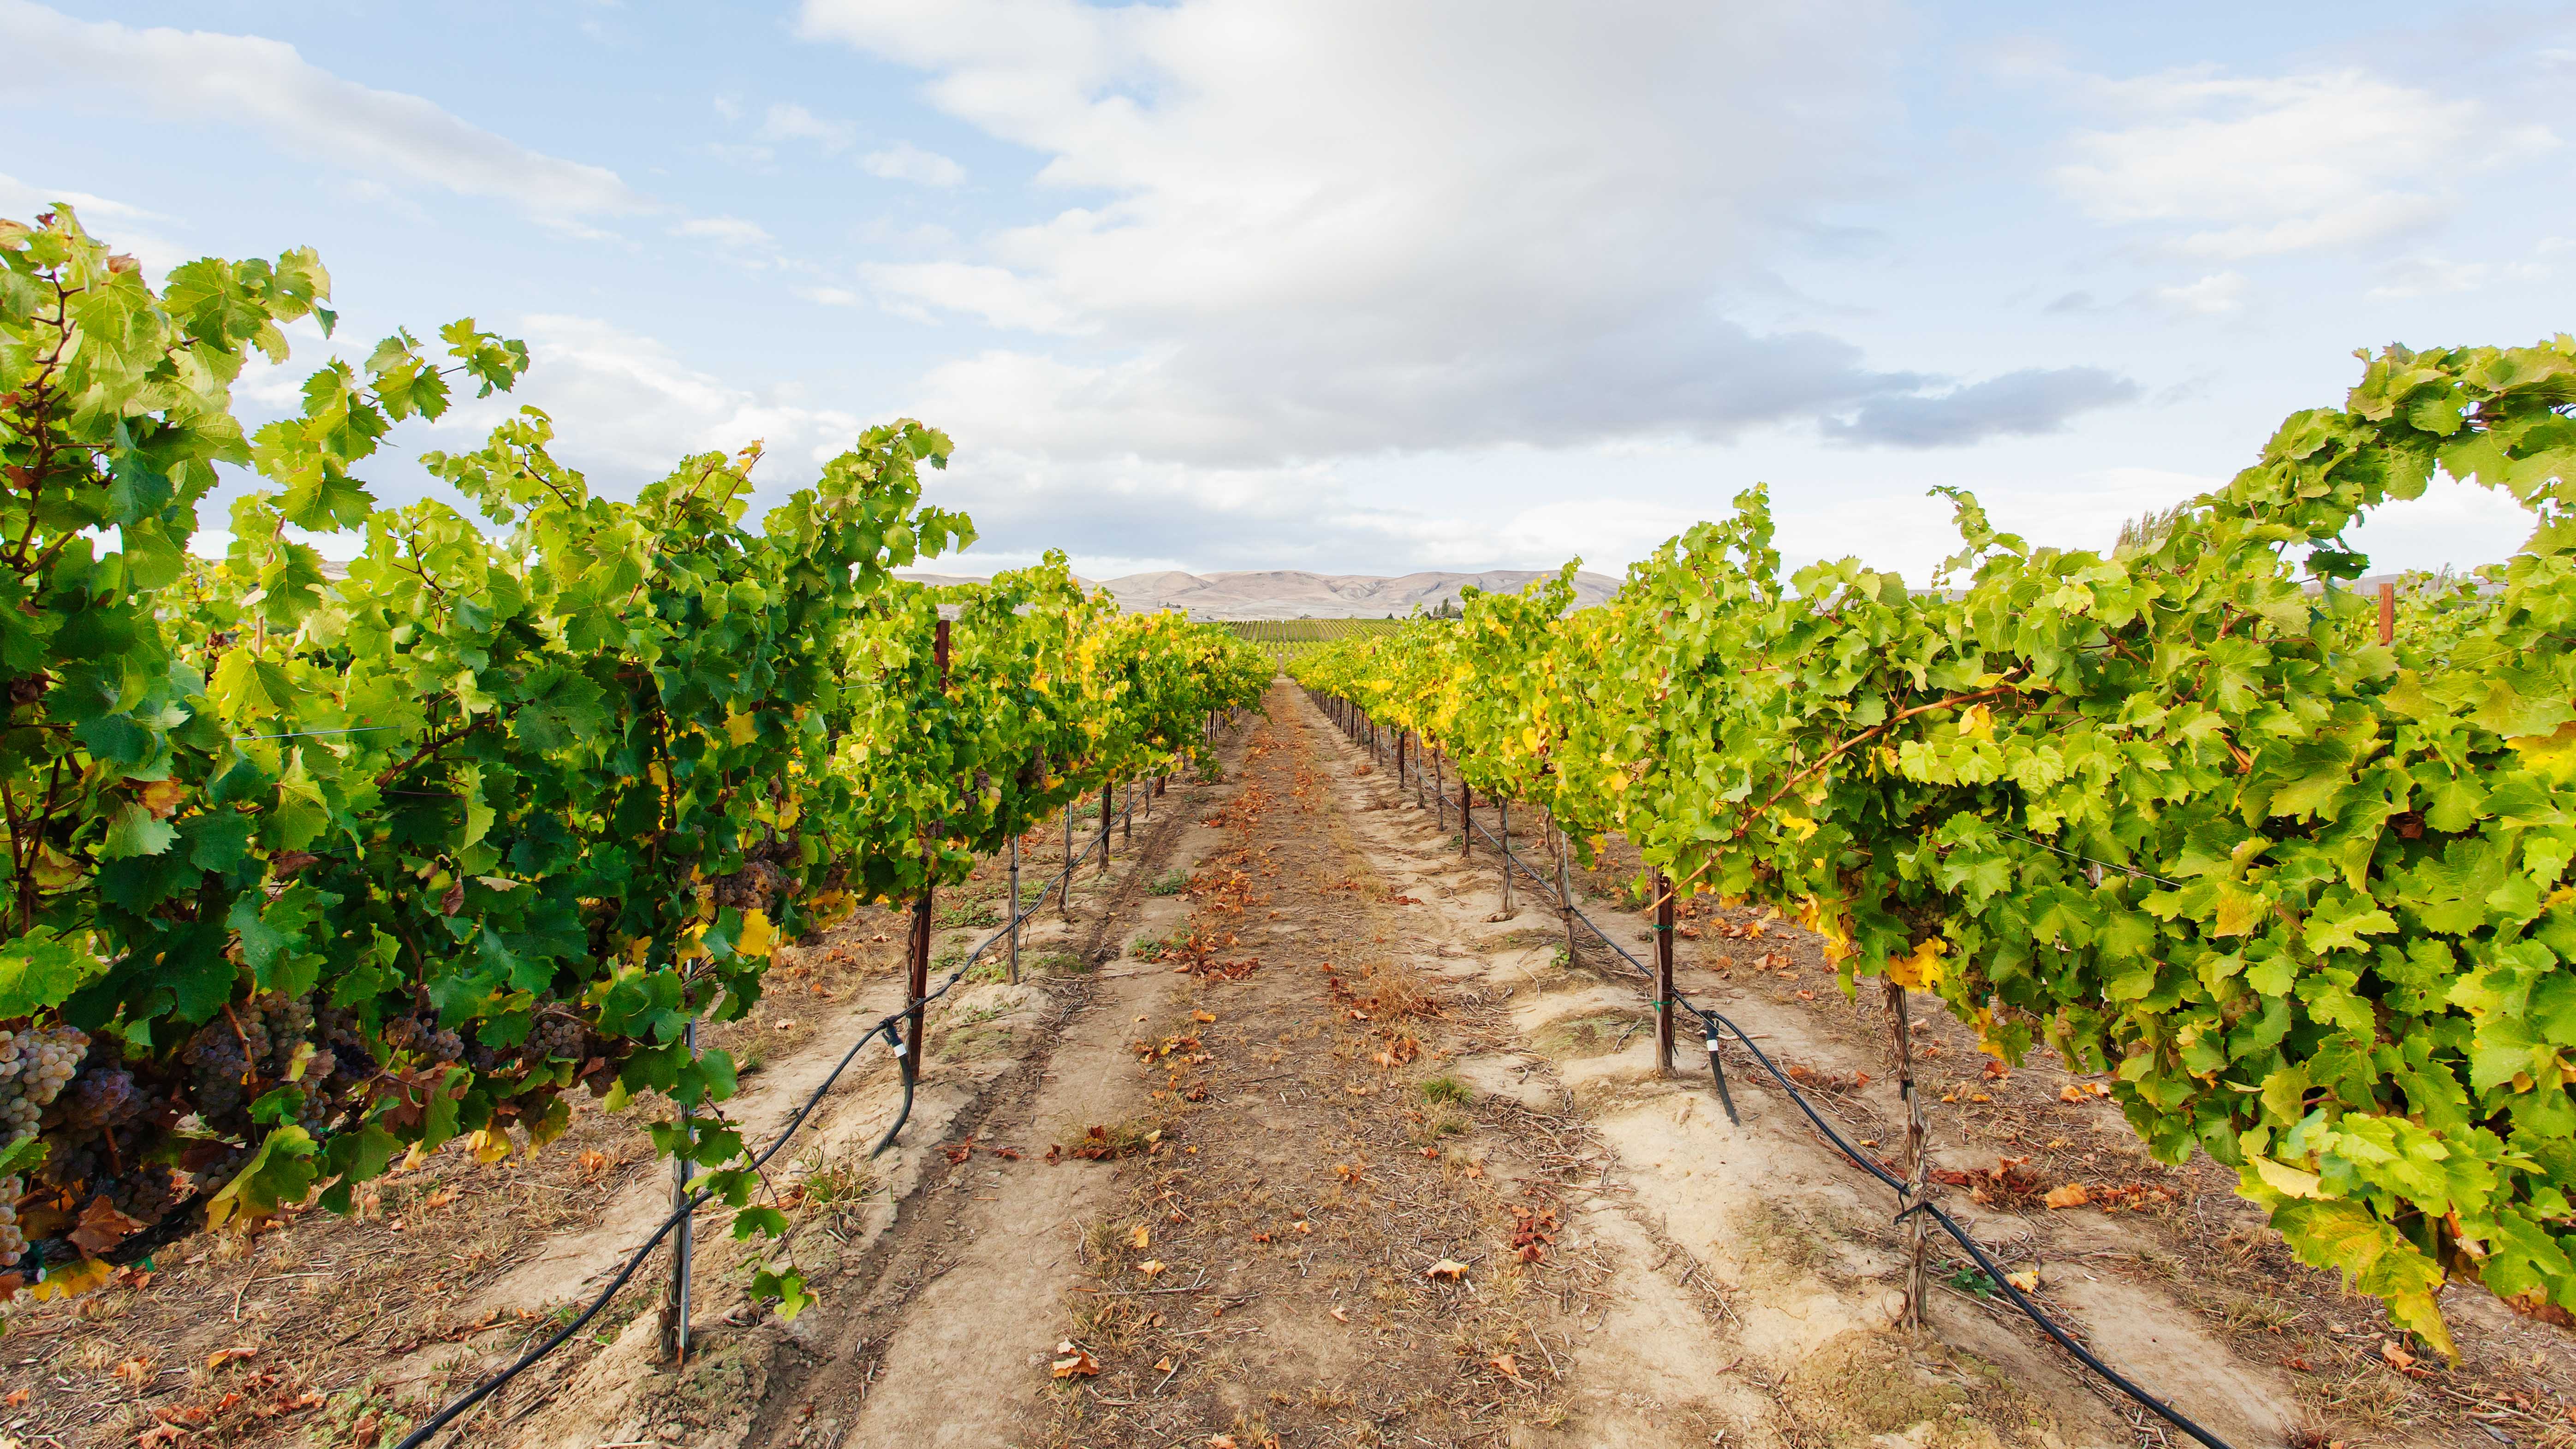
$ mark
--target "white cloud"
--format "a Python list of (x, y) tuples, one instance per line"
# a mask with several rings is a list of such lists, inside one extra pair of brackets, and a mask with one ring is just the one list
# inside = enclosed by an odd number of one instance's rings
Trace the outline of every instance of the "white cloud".
[(607, 471), (599, 485), (629, 491), (639, 482), (661, 477), (685, 455), (712, 450), (734, 451), (756, 440), (766, 442), (765, 493), (778, 493), (811, 480), (815, 464), (849, 447), (861, 425), (855, 414), (806, 406), (789, 397), (736, 387), (689, 366), (665, 343), (594, 318), (541, 313), (523, 318), (517, 329), (531, 347), (531, 368), (516, 392), (458, 409), (441, 425), (480, 434), (506, 409), (534, 403), (555, 419), (560, 440), (558, 455), (582, 469)]
[(835, 306), (858, 306), (863, 300), (859, 293), (833, 285), (798, 289), (797, 295), (818, 305)]
[(1616, 576), (1628, 561), (1644, 557), (1664, 541), (1691, 528), (1704, 514), (1646, 501), (1598, 496), (1547, 503), (1522, 509), (1502, 521), (1492, 536), (1464, 538), (1465, 551), (1446, 561), (1471, 567), (1495, 557), (1544, 561), (1543, 568), (1580, 557), (1588, 568)]
[(711, 239), (739, 246), (768, 246), (773, 240), (772, 236), (757, 223), (746, 219), (727, 216), (692, 218), (671, 228), (671, 234), (678, 237)]
[(2241, 273), (2231, 270), (2205, 276), (2193, 282), (2154, 289), (2151, 296), (2158, 305), (2173, 313), (2195, 317), (2221, 317), (2233, 315), (2243, 310), (2249, 285), (2248, 278)]
[(908, 142), (898, 142), (892, 146), (869, 152), (860, 158), (860, 167), (869, 174), (886, 179), (904, 181), (936, 188), (950, 188), (962, 184), (966, 178), (964, 167), (949, 157), (917, 147)]
[(431, 184), (459, 194), (502, 200), (543, 221), (570, 225), (573, 218), (649, 211), (653, 205), (609, 169), (543, 154), (471, 124), (419, 96), (361, 86), (311, 65), (291, 45), (258, 37), (76, 20), (27, 0), (0, 0), (0, 53), (44, 58), (44, 65), (15, 67), (12, 84), (32, 89), (49, 84), (94, 95), (120, 91), (176, 121), (250, 124), (289, 151), (384, 180)]
[(766, 141), (807, 140), (815, 142), (828, 154), (847, 149), (855, 137), (855, 129), (850, 123), (825, 120), (801, 105), (777, 102), (769, 107), (760, 130), (761, 139)]
[[(2398, 300), (2473, 292), (2498, 282), (2530, 283), (2548, 279), (2552, 269), (2535, 261), (2504, 263), (2464, 262), (2428, 255), (2419, 255), (2396, 260), (2381, 269), (2381, 282), (2366, 293), (2371, 300)], [(2533, 257), (2545, 256), (2558, 249), (2555, 237), (2544, 241), (2533, 248)]]
[(1042, 286), (1006, 268), (951, 262), (866, 264), (860, 272), (878, 290), (884, 306), (897, 314), (930, 321), (937, 312), (967, 313), (997, 327), (1051, 333), (1080, 331), (1080, 319)]
[(866, 270), (881, 303), (1074, 340), (980, 350), (931, 371), (922, 410), (1030, 457), (1184, 459), (1206, 466), (1257, 468), (1377, 452), (1676, 435), (1720, 439), (1778, 419), (1829, 416), (1939, 380), (1871, 370), (1855, 347), (1816, 333), (1757, 336), (1728, 314), (1732, 297), (1836, 197), (1859, 194), (1875, 126), (1889, 118), (1901, 19), (1892, 0), (1838, 0), (1802, 6), (1565, 6), (1538, 0), (1466, 0), (1394, 6), (1359, 0), (1092, 5), (1072, 0), (805, 0), (804, 30), (925, 71), (931, 103), (998, 139), (1045, 155), (1036, 184), (1070, 199), (1047, 219), (974, 238), (965, 257)]
[(2054, 179), (2093, 219), (2115, 224), (2163, 224), (2173, 247), (2184, 254), (2228, 260), (2367, 244), (2427, 226), (2442, 217), (2450, 198), (2449, 180), (2461, 171), (2529, 158), (2558, 144), (2547, 127), (2502, 121), (2475, 100), (2449, 100), (2352, 69), (2268, 77), (2228, 77), (2204, 67), (2117, 81), (2081, 77), (2086, 100), (2125, 113), (2132, 122), (2121, 129), (2082, 131), (2071, 140), (2076, 159), (2056, 169)]

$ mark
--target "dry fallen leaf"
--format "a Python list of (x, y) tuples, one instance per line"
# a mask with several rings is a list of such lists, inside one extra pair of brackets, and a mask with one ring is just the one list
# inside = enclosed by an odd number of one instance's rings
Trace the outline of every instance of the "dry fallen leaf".
[(210, 1369), (218, 1369), (229, 1363), (249, 1359), (257, 1356), (259, 1350), (250, 1347), (220, 1349), (209, 1355), (206, 1366)]
[(2081, 1183), (2069, 1183), (2049, 1191), (2044, 1198), (2045, 1205), (2052, 1209), (2064, 1209), (2085, 1206), (2090, 1202), (2090, 1195)]
[(1129, 1239), (1132, 1247), (1139, 1250), (1150, 1247), (1150, 1232), (1147, 1226), (1139, 1224), (1130, 1231)]
[(1164, 1271), (1165, 1266), (1157, 1260), (1149, 1259), (1137, 1265), (1139, 1271), (1149, 1278), (1155, 1276)]
[(139, 1387), (152, 1377), (152, 1360), (145, 1357), (136, 1357), (117, 1364), (112, 1371), (115, 1377), (133, 1386)]
[(1312, 1226), (1307, 1222), (1301, 1220), (1291, 1223), (1292, 1229), (1298, 1233), (1312, 1235)]
[(1443, 1258), (1425, 1271), (1425, 1277), (1458, 1281), (1463, 1280), (1467, 1270), (1467, 1265), (1454, 1259)]
[(2402, 1370), (2413, 1367), (2416, 1362), (2415, 1356), (2398, 1346), (2394, 1340), (2384, 1339), (2380, 1351), (2380, 1358), (2390, 1366)]
[(1192, 1013), (1192, 1020), (1201, 1023), (1216, 1023), (1217, 1017), (1213, 1014), (1203, 1010), (1197, 1010)]
[(2035, 1269), (2006, 1273), (2006, 1282), (2026, 1293), (2036, 1291), (2039, 1283), (2039, 1273)]
[(1501, 1374), (1514, 1382), (1526, 1385), (1517, 1368), (1516, 1356), (1508, 1352), (1496, 1355), (1488, 1360), (1489, 1365)]
[(1168, 1373), (1172, 1371), (1173, 1365), (1173, 1359), (1166, 1357), (1156, 1363), (1154, 1371), (1162, 1373)]
[(1208, 1441), (1208, 1449), (1237, 1449), (1237, 1441), (1230, 1435), (1212, 1435)]
[(1337, 1321), (1347, 1324), (1349, 1320), (1345, 1310), (1339, 1307), (1335, 1307), (1330, 1310), (1331, 1316)]
[(2085, 1089), (2080, 1085), (2070, 1084), (2061, 1088), (2059, 1096), (2062, 1101), (2071, 1102), (2079, 1102), (2085, 1100), (2087, 1096)]

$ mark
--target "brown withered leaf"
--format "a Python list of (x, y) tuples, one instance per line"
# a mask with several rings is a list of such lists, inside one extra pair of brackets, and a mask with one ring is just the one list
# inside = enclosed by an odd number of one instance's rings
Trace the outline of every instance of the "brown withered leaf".
[(126, 1237), (142, 1229), (144, 1224), (120, 1212), (104, 1196), (94, 1199), (83, 1213), (76, 1228), (65, 1237), (91, 1257), (101, 1256)]

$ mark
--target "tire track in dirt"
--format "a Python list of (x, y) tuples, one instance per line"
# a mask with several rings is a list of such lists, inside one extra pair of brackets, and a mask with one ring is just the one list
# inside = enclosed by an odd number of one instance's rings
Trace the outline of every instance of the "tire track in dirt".
[[(1145, 974), (1107, 970), (1058, 982), (1060, 1007), (1032, 1050), (978, 1095), (971, 1106), (935, 1126), (906, 1129), (921, 1162), (919, 1187), (903, 1199), (892, 1225), (840, 1269), (840, 1300), (777, 1335), (757, 1409), (739, 1442), (752, 1445), (997, 1444), (1008, 1442), (1024, 1415), (1027, 1356), (997, 1346), (997, 1328), (1034, 1319), (1028, 1309), (1061, 1291), (1063, 1226), (1083, 1213), (1106, 1175), (1061, 1171), (1044, 1156), (1044, 1143), (1074, 1121), (1100, 1118), (1130, 1108), (1115, 1079), (1124, 1039), (1122, 1011), (1162, 983)], [(1189, 812), (1228, 795), (1218, 792), (1174, 799), (1136, 848), (1129, 873), (1075, 938), (1082, 962), (1112, 961), (1146, 918), (1147, 886), (1196, 835)]]

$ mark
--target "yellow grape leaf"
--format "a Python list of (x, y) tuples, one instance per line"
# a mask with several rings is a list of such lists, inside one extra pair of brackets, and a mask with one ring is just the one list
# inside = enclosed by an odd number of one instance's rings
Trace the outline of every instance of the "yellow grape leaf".
[(729, 709), (725, 723), (726, 731), (731, 743), (737, 746), (748, 746), (756, 741), (758, 728), (756, 716)]
[(2525, 768), (2557, 784), (2576, 783), (2576, 720), (2561, 725), (2553, 734), (2511, 737), (2505, 742), (2520, 754)]
[(2287, 1197), (2312, 1199), (2324, 1197), (2317, 1174), (2293, 1168), (2262, 1155), (2250, 1155), (2246, 1163), (2267, 1186)]
[(46, 1278), (28, 1289), (30, 1296), (39, 1301), (80, 1296), (103, 1286), (114, 1274), (114, 1268), (101, 1259), (82, 1259), (64, 1268), (49, 1273)]
[(506, 1131), (488, 1127), (472, 1132), (468, 1138), (468, 1146), (479, 1162), (487, 1165), (499, 1161), (513, 1150), (513, 1145)]
[(1917, 990), (1931, 990), (1936, 988), (1943, 975), (1942, 957), (1946, 952), (1946, 942), (1941, 937), (1934, 937), (1919, 944), (1911, 957), (1889, 957), (1886, 968), (1887, 977), (1901, 986)]
[(2219, 885), (2216, 909), (2210, 933), (2218, 938), (2247, 934), (2264, 916), (2267, 903), (2262, 896), (2233, 883), (2221, 881)]
[(1150, 1229), (1145, 1225), (1140, 1224), (1132, 1229), (1130, 1235), (1130, 1244), (1134, 1249), (1141, 1250), (1150, 1247)]
[(773, 953), (777, 943), (777, 932), (763, 910), (755, 908), (746, 912), (735, 944), (736, 954), (757, 959), (765, 959)]

